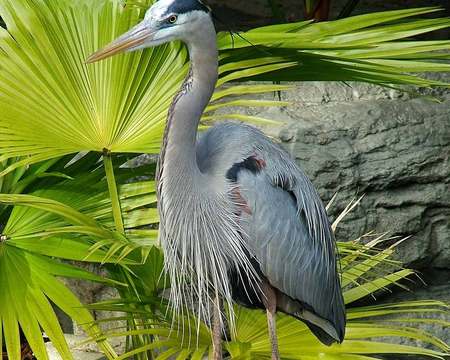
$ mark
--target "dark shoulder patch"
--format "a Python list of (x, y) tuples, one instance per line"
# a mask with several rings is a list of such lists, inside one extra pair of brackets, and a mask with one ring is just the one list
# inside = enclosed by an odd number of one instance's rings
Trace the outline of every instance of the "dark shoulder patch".
[(200, 1), (196, 0), (177, 0), (172, 3), (168, 8), (167, 13), (184, 14), (193, 11), (203, 11), (209, 14), (210, 10), (210, 9)]
[(255, 156), (251, 156), (238, 163), (234, 163), (232, 167), (227, 171), (226, 176), (227, 179), (236, 182), (237, 180), (237, 176), (241, 170), (247, 170), (255, 174), (259, 173), (264, 166), (265, 168), (265, 164), (264, 160), (259, 159)]

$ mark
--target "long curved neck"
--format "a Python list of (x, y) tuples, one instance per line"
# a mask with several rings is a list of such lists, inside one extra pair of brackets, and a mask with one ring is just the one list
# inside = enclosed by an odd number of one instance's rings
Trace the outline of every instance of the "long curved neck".
[(170, 108), (164, 136), (163, 146), (160, 157), (161, 172), (168, 176), (175, 176), (179, 174), (186, 177), (199, 171), (196, 159), (196, 142), (198, 125), (205, 108), (208, 104), (214, 91), (218, 75), (218, 54), (215, 31), (213, 26), (208, 26), (203, 33), (199, 34), (194, 41), (186, 41), (188, 47), (191, 64), (189, 74), (185, 80), (179, 92), (175, 97)]

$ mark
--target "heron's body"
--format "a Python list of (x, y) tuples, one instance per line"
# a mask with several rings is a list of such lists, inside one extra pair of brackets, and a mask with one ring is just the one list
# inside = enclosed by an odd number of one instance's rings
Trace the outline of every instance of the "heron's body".
[[(266, 280), (277, 292), (277, 309), (306, 321), (311, 328), (322, 341), (329, 344), (343, 339), (345, 320), (344, 306), (336, 266), (334, 242), (326, 214), (318, 195), (309, 180), (287, 153), (258, 130), (250, 126), (230, 123), (224, 123), (215, 126), (203, 135), (197, 145), (197, 160), (201, 171), (209, 176), (212, 182), (218, 185), (225, 182), (226, 186), (216, 190), (226, 192), (231, 181), (234, 189), (230, 195), (230, 204), (239, 218), (239, 224), (242, 229), (242, 240), (262, 281)], [(253, 294), (251, 285), (233, 269), (229, 269), (230, 282), (235, 300), (249, 307), (263, 307), (261, 294)], [(311, 221), (318, 221), (313, 226), (308, 227), (307, 212)], [(327, 329), (323, 333), (317, 327)]]
[[(270, 316), (277, 309), (303, 320), (323, 343), (342, 342), (345, 329), (345, 310), (337, 272), (335, 242), (324, 207), (312, 184), (292, 159), (277, 145), (255, 128), (246, 125), (229, 123), (216, 125), (199, 137), (197, 131), (200, 118), (214, 91), (218, 74), (218, 56), (215, 30), (208, 9), (197, 0), (160, 0), (148, 11), (145, 21), (93, 57), (95, 61), (120, 50), (128, 43), (134, 49), (155, 45), (179, 38), (187, 44), (191, 63), (190, 71), (170, 109), (165, 131), (157, 175), (160, 222), (160, 239), (165, 252), (166, 269), (171, 277), (172, 291), (171, 301), (176, 310), (180, 308), (189, 296), (198, 299), (198, 313), (209, 311), (208, 300), (211, 292), (231, 303), (232, 299), (248, 306), (268, 308), (269, 326), (275, 328)], [(190, 287), (185, 284), (186, 274), (191, 278)]]

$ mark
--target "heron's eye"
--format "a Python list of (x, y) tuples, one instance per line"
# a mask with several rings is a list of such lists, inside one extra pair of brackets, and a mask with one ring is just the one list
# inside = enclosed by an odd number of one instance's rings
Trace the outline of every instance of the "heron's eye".
[(167, 20), (168, 23), (173, 24), (177, 21), (178, 17), (175, 15), (171, 15)]

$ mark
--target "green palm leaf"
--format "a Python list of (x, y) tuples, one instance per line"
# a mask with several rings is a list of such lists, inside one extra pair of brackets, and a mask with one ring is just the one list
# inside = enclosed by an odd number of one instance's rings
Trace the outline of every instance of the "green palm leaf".
[[(5, 177), (9, 185), (2, 188), (14, 192), (25, 181), (28, 189), (38, 188), (29, 194), (0, 194), (0, 204), (2, 204), (4, 226), (0, 243), (0, 326), (4, 335), (7, 353), (10, 359), (20, 359), (19, 325), (37, 358), (47, 359), (46, 349), (43, 345), (42, 328), (65, 360), (72, 358), (51, 304), (52, 302), (84, 328), (88, 335), (96, 337), (100, 334), (100, 329), (92, 324), (94, 320), (81, 302), (57, 277), (69, 277), (124, 287), (127, 283), (103, 278), (76, 267), (62, 264), (56, 258), (82, 261), (86, 258), (94, 262), (121, 262), (125, 264), (141, 263), (141, 258), (150, 254), (152, 241), (150, 235), (156, 240), (155, 230), (135, 230), (136, 224), (148, 225), (158, 221), (157, 217), (149, 217), (148, 212), (140, 213), (142, 209), (155, 203), (153, 181), (123, 184), (138, 175), (148, 174), (150, 167), (143, 172), (139, 169), (124, 172), (117, 168), (120, 194), (123, 206), (123, 213), (131, 233), (126, 237), (111, 230), (113, 224), (110, 202), (104, 171), (96, 165), (99, 156), (88, 156), (68, 166), (69, 158), (37, 164), (28, 169), (19, 168)], [(115, 354), (107, 342), (99, 338), (99, 344), (103, 352), (111, 359)], [(50, 180), (35, 175), (46, 172), (50, 174), (59, 173)], [(5, 205), (15, 205), (10, 213)], [(7, 180), (14, 175), (14, 181)], [(155, 256), (149, 256), (154, 262)]]
[[(346, 330), (346, 338), (343, 344), (327, 347), (322, 344), (312, 335), (304, 324), (285, 315), (278, 315), (277, 320), (277, 329), (282, 359), (292, 359), (317, 358), (318, 354), (333, 359), (351, 359), (355, 356), (361, 356), (384, 353), (391, 354), (417, 354), (443, 358), (449, 349), (447, 345), (433, 336), (424, 332), (398, 325), (396, 326), (371, 319), (371, 312), (362, 308), (350, 309), (348, 311), (349, 320)], [(240, 308), (238, 312), (236, 334), (233, 338), (233, 342), (228, 346), (234, 358), (270, 358), (271, 347), (267, 332), (265, 315), (262, 311), (258, 311)], [(393, 337), (401, 337), (420, 340), (435, 346), (440, 350), (434, 351), (412, 346), (400, 346), (396, 344), (391, 344), (370, 339), (370, 338)], [(364, 320), (351, 320), (354, 309), (360, 314), (364, 314)], [(411, 305), (410, 312), (422, 310), (420, 306)], [(436, 301), (435, 306), (439, 307), (444, 305)], [(242, 345), (238, 347), (234, 345), (234, 341)], [(367, 359), (373, 359), (369, 355)]]
[[(176, 43), (131, 54), (121, 55), (95, 65), (85, 65), (84, 58), (128, 29), (142, 17), (144, 9), (151, 1), (138, 2), (141, 7), (123, 7), (121, 1), (109, 0), (84, 1), (14, 0), (0, 0), (0, 16), (5, 20), (8, 30), (0, 29), (0, 105), (2, 109), (0, 124), (0, 162), (22, 156), (20, 160), (8, 163), (0, 173), (4, 174), (18, 167), (51, 158), (81, 151), (140, 152), (157, 153), (169, 104), (187, 71), (187, 52), (181, 44)], [(446, 84), (413, 76), (404, 71), (449, 71), (449, 64), (432, 62), (443, 57), (436, 50), (449, 49), (449, 41), (398, 41), (404, 38), (449, 26), (449, 19), (409, 20), (413, 16), (436, 12), (437, 8), (422, 8), (363, 15), (333, 22), (286, 24), (255, 29), (242, 34), (247, 40), (220, 33), (218, 39), (221, 51), (220, 86), (230, 81), (252, 78), (259, 80), (350, 80), (370, 82), (388, 86), (403, 84), (425, 86)], [(286, 88), (278, 85), (261, 85), (257, 84), (219, 89), (205, 115), (205, 121), (221, 119), (213, 110), (229, 105), (214, 103), (225, 95), (275, 91)], [(264, 119), (231, 114), (225, 117), (260, 122)], [(240, 102), (240, 106), (255, 106), (254, 102)], [(260, 102), (259, 106), (274, 106), (274, 102)]]
[[(450, 26), (450, 20), (446, 18), (419, 20), (411, 20), (410, 17), (436, 12), (439, 8), (424, 8), (366, 14), (335, 21), (312, 23), (307, 21), (296, 24), (283, 24), (254, 29), (232, 39), (229, 34), (219, 34), (219, 44), (223, 52), (229, 55), (229, 59), (236, 57), (242, 59), (267, 57), (267, 54), (296, 61), (296, 65), (284, 70), (256, 76), (258, 80), (339, 81), (361, 81), (388, 86), (406, 84), (419, 86), (448, 85), (440, 82), (420, 78), (405, 72), (436, 71), (450, 71), (449, 63), (436, 63), (436, 59), (443, 59), (443, 54), (435, 51), (450, 49), (450, 41), (411, 41), (410, 37)], [(249, 44), (260, 46), (255, 47)]]
[[(0, 15), (5, 20), (8, 30), (0, 29), (0, 105), (2, 109), (0, 124), (0, 161), (19, 156), (27, 156), (6, 166), (1, 175), (17, 167), (51, 158), (81, 151), (139, 152), (158, 153), (168, 107), (188, 69), (186, 50), (178, 42), (141, 52), (118, 57), (95, 65), (86, 65), (84, 61), (89, 54), (128, 29), (143, 16), (143, 10), (128, 7), (124, 9), (117, 0), (98, 0), (94, 3), (61, 1), (1, 0), (0, 5)], [(251, 66), (260, 68), (259, 73), (287, 67), (283, 62), (270, 66), (270, 59), (257, 59)], [(237, 64), (220, 70), (227, 73), (228, 81), (233, 78), (229, 72), (251, 67), (245, 64)], [(267, 86), (253, 89), (253, 93), (277, 90), (280, 86)], [(271, 102), (259, 106), (274, 106)]]
[[(121, 234), (114, 230), (114, 223), (112, 215), (107, 182), (102, 168), (97, 168), (93, 171), (74, 173), (80, 169), (78, 165), (74, 169), (68, 169), (68, 173), (77, 177), (69, 179), (61, 176), (56, 183), (43, 186), (30, 194), (0, 194), (0, 204), (15, 205), (4, 229), (4, 234), (8, 236), (9, 243), (22, 249), (45, 255), (79, 261), (87, 259), (94, 262), (118, 262), (126, 257), (133, 262), (129, 256), (132, 252), (146, 254), (157, 241), (157, 230), (148, 228), (155, 225), (160, 221), (156, 209), (155, 181), (142, 181), (127, 183), (135, 176), (149, 174), (150, 167), (144, 171), (136, 169), (125, 172), (118, 169), (118, 188), (126, 234)], [(134, 256), (134, 262), (141, 262), (141, 256)], [(87, 163), (92, 159), (86, 159)]]
[[(41, 331), (45, 332), (64, 359), (71, 359), (72, 357), (53, 309), (50, 301), (57, 306), (83, 327), (88, 334), (95, 337), (99, 332), (98, 327), (90, 325), (93, 321), (91, 314), (85, 309), (79, 299), (56, 277), (61, 276), (104, 282), (114, 284), (99, 277), (68, 265), (63, 265), (55, 260), (25, 251), (14, 246), (7, 241), (0, 244), (0, 283), (2, 291), (0, 293), (0, 328), (2, 328), (9, 359), (17, 360), (21, 359), (20, 352), (19, 325), (38, 359), (48, 359)], [(108, 343), (104, 341), (99, 341), (100, 347), (110, 359), (114, 356), (114, 352)]]

